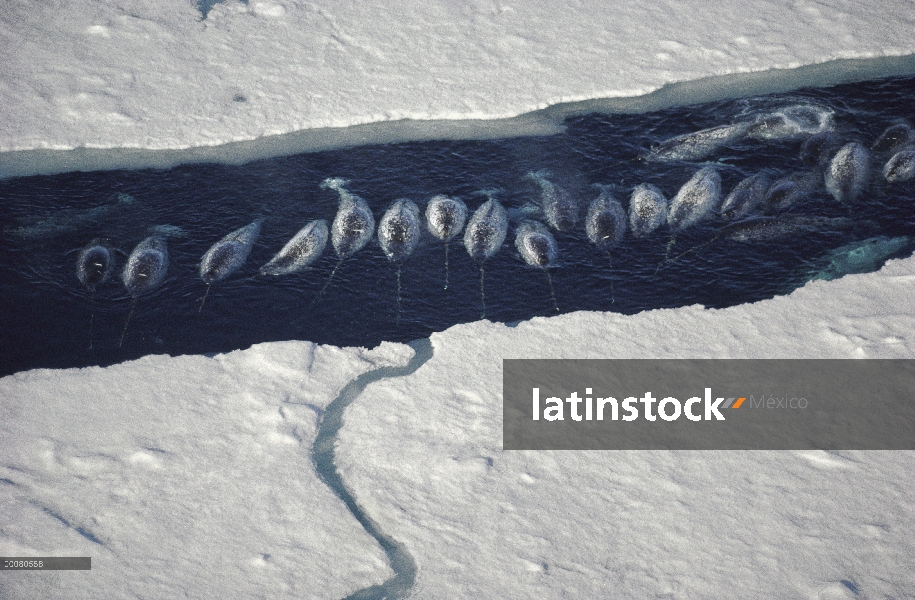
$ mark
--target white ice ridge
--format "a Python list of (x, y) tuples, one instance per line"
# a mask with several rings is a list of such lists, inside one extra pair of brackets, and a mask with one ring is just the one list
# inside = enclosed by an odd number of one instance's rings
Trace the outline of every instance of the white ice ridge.
[(106, 368), (36, 370), (0, 379), (0, 556), (91, 556), (92, 572), (0, 572), (0, 598), (281, 598), (334, 599), (391, 577), (385, 553), (317, 475), (310, 453), (320, 415), (346, 384), (360, 374), (380, 367), (406, 364), (414, 352), (408, 346), (386, 343), (373, 350), (342, 349), (303, 342), (276, 342), (216, 356), (152, 356)]
[(714, 311), (696, 306), (630, 315), (584, 312), (530, 320), (513, 327), (484, 321), (459, 325), (431, 336), (433, 356), (412, 375), (375, 382), (347, 410), (338, 440), (337, 463), (348, 486), (381, 529), (408, 548), (417, 566), (414, 598), (472, 597), (477, 598), (846, 598), (909, 597), (915, 571), (915, 540), (910, 531), (915, 518), (915, 452), (621, 452), (544, 452), (502, 451), (502, 358), (915, 358), (915, 257), (889, 262), (880, 272), (809, 284), (788, 296)]
[(657, 1), (511, 2), (500, 0), (420, 0), (349, 2), (290, 0), (229, 0), (214, 4), (204, 20), (192, 0), (168, 0), (123, 3), (110, 0), (55, 3), (7, 0), (0, 7), (0, 36), (4, 50), (0, 68), (0, 151), (87, 148), (175, 149), (217, 145), (299, 131), (405, 119), (438, 120), (494, 119), (511, 117), (559, 103), (647, 94), (666, 84), (718, 75), (800, 67), (838, 59), (901, 56), (915, 53), (915, 15), (910, 0), (762, 0), (752, 3)]

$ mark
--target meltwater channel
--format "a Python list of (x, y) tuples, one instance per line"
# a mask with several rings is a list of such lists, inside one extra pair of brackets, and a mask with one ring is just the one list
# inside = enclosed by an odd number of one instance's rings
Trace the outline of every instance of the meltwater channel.
[[(648, 161), (652, 149), (673, 137), (721, 125), (753, 122), (786, 106), (811, 106), (831, 116), (834, 141), (857, 141), (869, 148), (888, 126), (915, 121), (914, 78), (895, 78), (679, 107), (645, 114), (593, 114), (568, 118), (564, 134), (483, 141), (439, 141), (375, 145), (260, 160), (241, 165), (188, 164), (168, 169), (96, 171), (0, 180), (0, 330), (0, 375), (33, 368), (105, 365), (154, 353), (217, 353), (267, 341), (299, 339), (342, 346), (374, 346), (383, 340), (410, 341), (481, 317), (480, 271), (457, 237), (449, 247), (449, 284), (446, 290), (444, 245), (425, 231), (417, 249), (402, 266), (398, 304), (397, 267), (386, 258), (376, 239), (342, 263), (328, 286), (328, 279), (339, 261), (330, 245), (308, 271), (279, 277), (259, 275), (259, 269), (309, 220), (334, 218), (340, 197), (319, 184), (330, 176), (348, 179), (347, 189), (367, 200), (377, 222), (395, 199), (410, 198), (422, 209), (438, 193), (463, 198), (471, 212), (487, 200), (480, 190), (493, 190), (510, 215), (509, 234), (503, 247), (485, 262), (486, 319), (509, 322), (584, 309), (625, 313), (696, 304), (723, 308), (785, 294), (812, 279), (877, 269), (889, 258), (910, 255), (915, 247), (915, 181), (888, 183), (879, 173), (888, 156), (875, 152), (870, 184), (853, 204), (834, 200), (821, 181), (782, 215), (823, 224), (747, 242), (721, 235), (726, 222), (717, 215), (680, 232), (669, 254), (670, 231), (665, 225), (643, 239), (627, 236), (607, 253), (589, 242), (581, 222), (572, 232), (555, 232), (559, 257), (548, 273), (524, 263), (512, 242), (519, 221), (544, 218), (537, 207), (540, 189), (527, 173), (541, 171), (582, 203), (582, 214), (604, 185), (627, 208), (633, 187), (652, 182), (670, 199), (698, 169), (712, 164), (721, 176), (723, 195), (748, 176), (765, 170), (774, 178), (812, 169), (799, 158), (805, 135), (766, 139), (743, 137), (727, 141), (706, 156)], [(122, 345), (120, 339), (133, 300), (118, 276), (130, 251), (155, 230), (165, 237), (170, 255), (166, 280), (157, 290), (139, 297)], [(213, 284), (202, 312), (198, 310), (206, 288), (199, 274), (200, 259), (212, 244), (256, 219), (263, 219), (261, 233), (243, 267), (229, 278)], [(117, 260), (115, 275), (91, 293), (76, 279), (77, 252), (95, 238), (107, 239)]]

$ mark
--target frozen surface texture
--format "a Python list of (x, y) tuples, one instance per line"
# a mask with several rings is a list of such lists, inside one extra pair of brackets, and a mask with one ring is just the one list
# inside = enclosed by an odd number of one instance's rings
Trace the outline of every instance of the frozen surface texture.
[(714, 75), (794, 67), (837, 59), (903, 55), (915, 52), (915, 14), (909, 0), (838, 0), (826, 3), (809, 0), (765, 0), (735, 8), (730, 3), (625, 0), (613, 3), (590, 0), (579, 3), (417, 0), (390, 3), (277, 0), (227, 1), (213, 4), (205, 19), (191, 0), (41, 2), (6, 0), (0, 7), (0, 45), (5, 48), (0, 74), (0, 150), (107, 148), (180, 148), (208, 146), (307, 129), (402, 119), (487, 119), (513, 116), (560, 102), (644, 94), (669, 83)]
[(61, 371), (35, 370), (0, 380), (0, 556), (92, 556), (92, 572), (0, 572), (0, 598), (338, 598), (390, 577), (384, 552), (317, 476), (310, 453), (320, 415), (346, 383), (363, 372), (382, 366), (405, 364), (413, 353), (406, 345), (384, 344), (372, 351), (317, 346), (304, 342), (269, 343), (211, 358), (200, 356), (153, 356), (111, 367)]
[(810, 284), (787, 297), (719, 310), (691, 307), (622, 316), (609, 313), (581, 313), (532, 320), (513, 327), (485, 322), (460, 325), (432, 336), (434, 356), (411, 376), (374, 383), (347, 409), (338, 452), (339, 468), (365, 509), (389, 535), (405, 544), (417, 562), (416, 598), (468, 597), (483, 598), (650, 598), (803, 598), (908, 597), (915, 593), (915, 541), (907, 531), (915, 518), (915, 488), (909, 475), (915, 467), (914, 452), (502, 452), (502, 358), (862, 358), (915, 356), (915, 258), (889, 262), (881, 272)]

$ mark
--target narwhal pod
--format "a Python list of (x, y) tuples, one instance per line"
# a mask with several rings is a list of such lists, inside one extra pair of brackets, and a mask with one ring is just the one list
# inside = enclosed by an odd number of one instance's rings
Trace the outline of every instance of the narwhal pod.
[(565, 189), (547, 179), (548, 173), (543, 171), (529, 173), (525, 176), (533, 180), (541, 187), (540, 203), (545, 218), (551, 227), (558, 231), (567, 232), (574, 229), (579, 219), (579, 205), (577, 200)]
[(244, 264), (260, 232), (262, 221), (260, 219), (244, 227), (235, 230), (213, 245), (203, 256), (200, 266), (200, 277), (208, 285), (226, 278), (233, 273)]
[(428, 230), (432, 235), (446, 243), (458, 235), (466, 223), (468, 211), (465, 203), (459, 199), (453, 198), (443, 195), (437, 195), (430, 200), (427, 206), (425, 215)]
[(395, 263), (401, 263), (407, 259), (415, 249), (419, 241), (421, 228), (421, 219), (419, 209), (415, 203), (408, 199), (399, 199), (392, 204), (381, 218), (378, 227), (378, 238), (380, 246), (388, 259)]
[(121, 276), (128, 293), (135, 298), (156, 289), (164, 281), (168, 267), (168, 252), (165, 240), (159, 236), (150, 236), (137, 245), (128, 258)]
[(336, 253), (341, 259), (345, 258), (362, 249), (371, 238), (375, 228), (375, 222), (374, 217), (366, 201), (360, 197), (349, 192), (344, 187), (348, 181), (341, 178), (329, 178), (322, 181), (321, 188), (336, 190), (340, 197), (339, 207), (331, 227), (331, 241)]
[(322, 219), (309, 222), (266, 264), (259, 270), (262, 275), (283, 275), (301, 271), (314, 262), (320, 257), (327, 244), (329, 233), (327, 222)]
[(529, 265), (544, 268), (550, 267), (555, 263), (558, 253), (558, 249), (555, 239), (546, 226), (537, 221), (525, 220), (520, 223), (516, 230), (515, 243), (516, 248), (525, 262)]
[(114, 261), (110, 251), (103, 240), (95, 238), (80, 250), (77, 260), (77, 276), (80, 282), (91, 292), (99, 285), (108, 280), (114, 268)]
[(713, 167), (704, 167), (682, 186), (670, 204), (668, 215), (668, 224), (674, 232), (684, 229), (711, 216), (713, 212), (719, 208), (721, 200), (721, 177)]
[(844, 203), (851, 203), (856, 201), (869, 183), (871, 159), (869, 150), (861, 144), (856, 142), (847, 143), (836, 153), (826, 170), (824, 177), (827, 190), (837, 201)]
[(589, 206), (585, 221), (585, 230), (589, 240), (600, 248), (607, 249), (617, 244), (622, 240), (626, 230), (627, 216), (619, 201), (615, 199), (607, 187), (602, 187), (601, 193)]
[(464, 237), (464, 244), (470, 256), (476, 261), (481, 263), (497, 252), (503, 243), (507, 234), (508, 224), (508, 218), (506, 210), (495, 198), (490, 198), (475, 211), (468, 222)]
[(629, 211), (630, 228), (634, 237), (642, 237), (654, 231), (667, 220), (668, 202), (666, 198), (657, 186), (645, 183), (638, 186), (634, 189), (630, 198)]

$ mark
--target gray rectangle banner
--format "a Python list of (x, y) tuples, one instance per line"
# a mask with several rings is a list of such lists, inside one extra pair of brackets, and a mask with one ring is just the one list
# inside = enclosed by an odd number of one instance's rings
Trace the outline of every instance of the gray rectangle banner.
[(0, 557), (0, 570), (91, 570), (91, 557)]
[(503, 361), (503, 449), (508, 450), (618, 450), (649, 449), (722, 450), (915, 450), (915, 360), (687, 359), (560, 360), (538, 359), (507, 359)]

